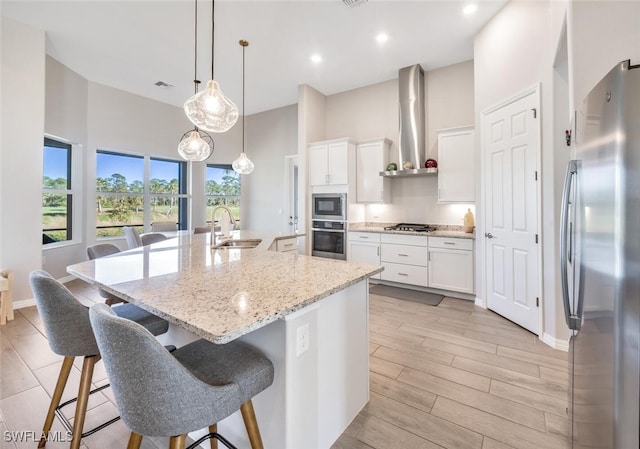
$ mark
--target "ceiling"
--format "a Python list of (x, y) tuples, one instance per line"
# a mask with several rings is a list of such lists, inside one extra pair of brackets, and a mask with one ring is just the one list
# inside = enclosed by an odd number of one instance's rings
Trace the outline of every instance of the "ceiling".
[[(299, 84), (308, 84), (324, 94), (329, 95), (396, 78), (399, 68), (418, 63), (427, 71), (473, 58), (473, 37), (499, 10), (508, 0), (479, 0), (476, 14), (466, 15), (461, 12), (468, 0), (369, 1), (350, 8), (340, 0), (302, 1), (257, 1), (219, 0), (215, 3), (215, 77), (225, 94), (240, 106), (242, 101), (242, 48), (237, 41), (245, 38), (250, 44), (246, 50), (245, 113), (250, 114), (296, 103)], [(180, 107), (193, 92), (194, 60), (194, 0), (65, 1), (1, 0), (1, 15), (46, 31), (46, 50), (49, 55), (89, 80)], [(211, 1), (199, 0), (198, 5), (198, 78), (204, 82), (211, 78)], [(381, 31), (388, 35), (388, 42), (380, 45), (375, 38)], [(324, 60), (316, 65), (309, 59), (314, 52), (320, 54)], [(157, 80), (169, 83), (174, 87), (156, 87)]]

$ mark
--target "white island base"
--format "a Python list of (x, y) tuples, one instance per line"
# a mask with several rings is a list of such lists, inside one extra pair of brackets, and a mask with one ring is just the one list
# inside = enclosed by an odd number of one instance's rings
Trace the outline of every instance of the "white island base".
[[(369, 400), (368, 311), (368, 278), (269, 324), (239, 338), (259, 348), (273, 361), (276, 370), (273, 385), (255, 397), (253, 402), (265, 449), (329, 449)], [(240, 413), (236, 413), (218, 424), (218, 432), (239, 448), (251, 448)], [(185, 329), (171, 324), (169, 332), (160, 340), (178, 346), (198, 338)], [(195, 439), (205, 434), (205, 430), (189, 435)], [(208, 441), (201, 446), (208, 448)]]

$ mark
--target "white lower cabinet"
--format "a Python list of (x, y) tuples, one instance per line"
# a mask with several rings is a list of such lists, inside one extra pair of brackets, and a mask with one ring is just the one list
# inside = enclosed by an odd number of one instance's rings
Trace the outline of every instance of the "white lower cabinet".
[[(347, 256), (349, 261), (364, 263), (375, 265), (381, 265), (380, 252), (380, 234), (376, 233), (360, 232), (348, 232), (348, 254)], [(371, 277), (376, 280), (381, 278), (380, 274), (377, 274)]]
[(384, 265), (384, 271), (372, 278), (392, 282), (464, 293), (474, 293), (474, 270), (473, 239), (459, 238), (433, 237), (399, 234), (362, 232), (350, 231), (348, 235), (348, 260), (375, 265)]
[(381, 275), (381, 280), (404, 283), (426, 287), (428, 286), (427, 263), (427, 237), (392, 234), (381, 234), (381, 262), (385, 268)]
[(429, 287), (465, 293), (474, 293), (474, 267), (473, 240), (469, 239), (448, 238), (436, 237), (429, 237), (428, 261), (429, 283)]

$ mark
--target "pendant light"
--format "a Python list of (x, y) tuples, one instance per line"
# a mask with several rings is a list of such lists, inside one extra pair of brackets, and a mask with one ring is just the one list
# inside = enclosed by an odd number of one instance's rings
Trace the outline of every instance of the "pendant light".
[[(210, 135), (205, 132), (201, 132), (196, 125), (194, 129), (187, 132), (182, 136), (178, 146), (178, 152), (182, 158), (188, 161), (203, 161), (210, 157), (213, 151), (214, 142)], [(196, 95), (200, 82), (197, 78), (197, 37), (198, 33), (197, 22), (197, 0), (195, 0), (195, 23), (194, 27), (195, 31), (194, 46), (194, 89)]]
[(242, 145), (242, 153), (237, 159), (233, 161), (232, 166), (234, 171), (240, 174), (250, 174), (254, 169), (254, 163), (246, 156), (245, 149), (245, 114), (244, 110), (245, 94), (245, 50), (249, 43), (245, 40), (240, 40), (239, 43), (242, 47), (243, 61), (242, 66), (243, 70), (242, 77)]
[(219, 133), (224, 132), (231, 128), (237, 122), (238, 116), (238, 108), (220, 89), (219, 85), (214, 79), (214, 12), (215, 0), (212, 0), (212, 13), (211, 62), (211, 80), (207, 82), (207, 86), (203, 91), (192, 96), (184, 104), (184, 110), (187, 116), (194, 125), (206, 131)]

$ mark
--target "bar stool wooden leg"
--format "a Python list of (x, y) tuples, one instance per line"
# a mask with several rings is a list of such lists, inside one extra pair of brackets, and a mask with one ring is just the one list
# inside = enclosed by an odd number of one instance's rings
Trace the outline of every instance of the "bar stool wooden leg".
[(55, 415), (55, 410), (59, 405), (71, 370), (73, 365), (74, 357), (66, 356), (63, 361), (55, 389), (52, 396), (50, 405), (43, 428), (41, 441), (39, 441), (38, 448), (43, 448), (46, 444), (47, 440), (46, 438), (52, 426)]
[[(210, 445), (211, 449), (218, 449), (218, 440), (215, 438), (210, 438)], [(217, 433), (217, 423), (209, 426), (209, 433)]]
[(263, 449), (263, 445), (251, 399), (241, 405), (241, 411), (242, 415), (249, 438), (251, 445), (252, 449)]
[(131, 432), (130, 437), (128, 443), (127, 449), (138, 449), (140, 448), (143, 437), (142, 435), (134, 432)]
[(95, 364), (100, 358), (99, 354), (94, 356), (86, 356), (84, 359), (82, 370), (74, 421), (73, 426), (72, 439), (70, 449), (79, 449), (82, 435), (92, 379)]
[(186, 434), (181, 434), (183, 435), (173, 436), (171, 437), (169, 443), (169, 449), (185, 449)]

